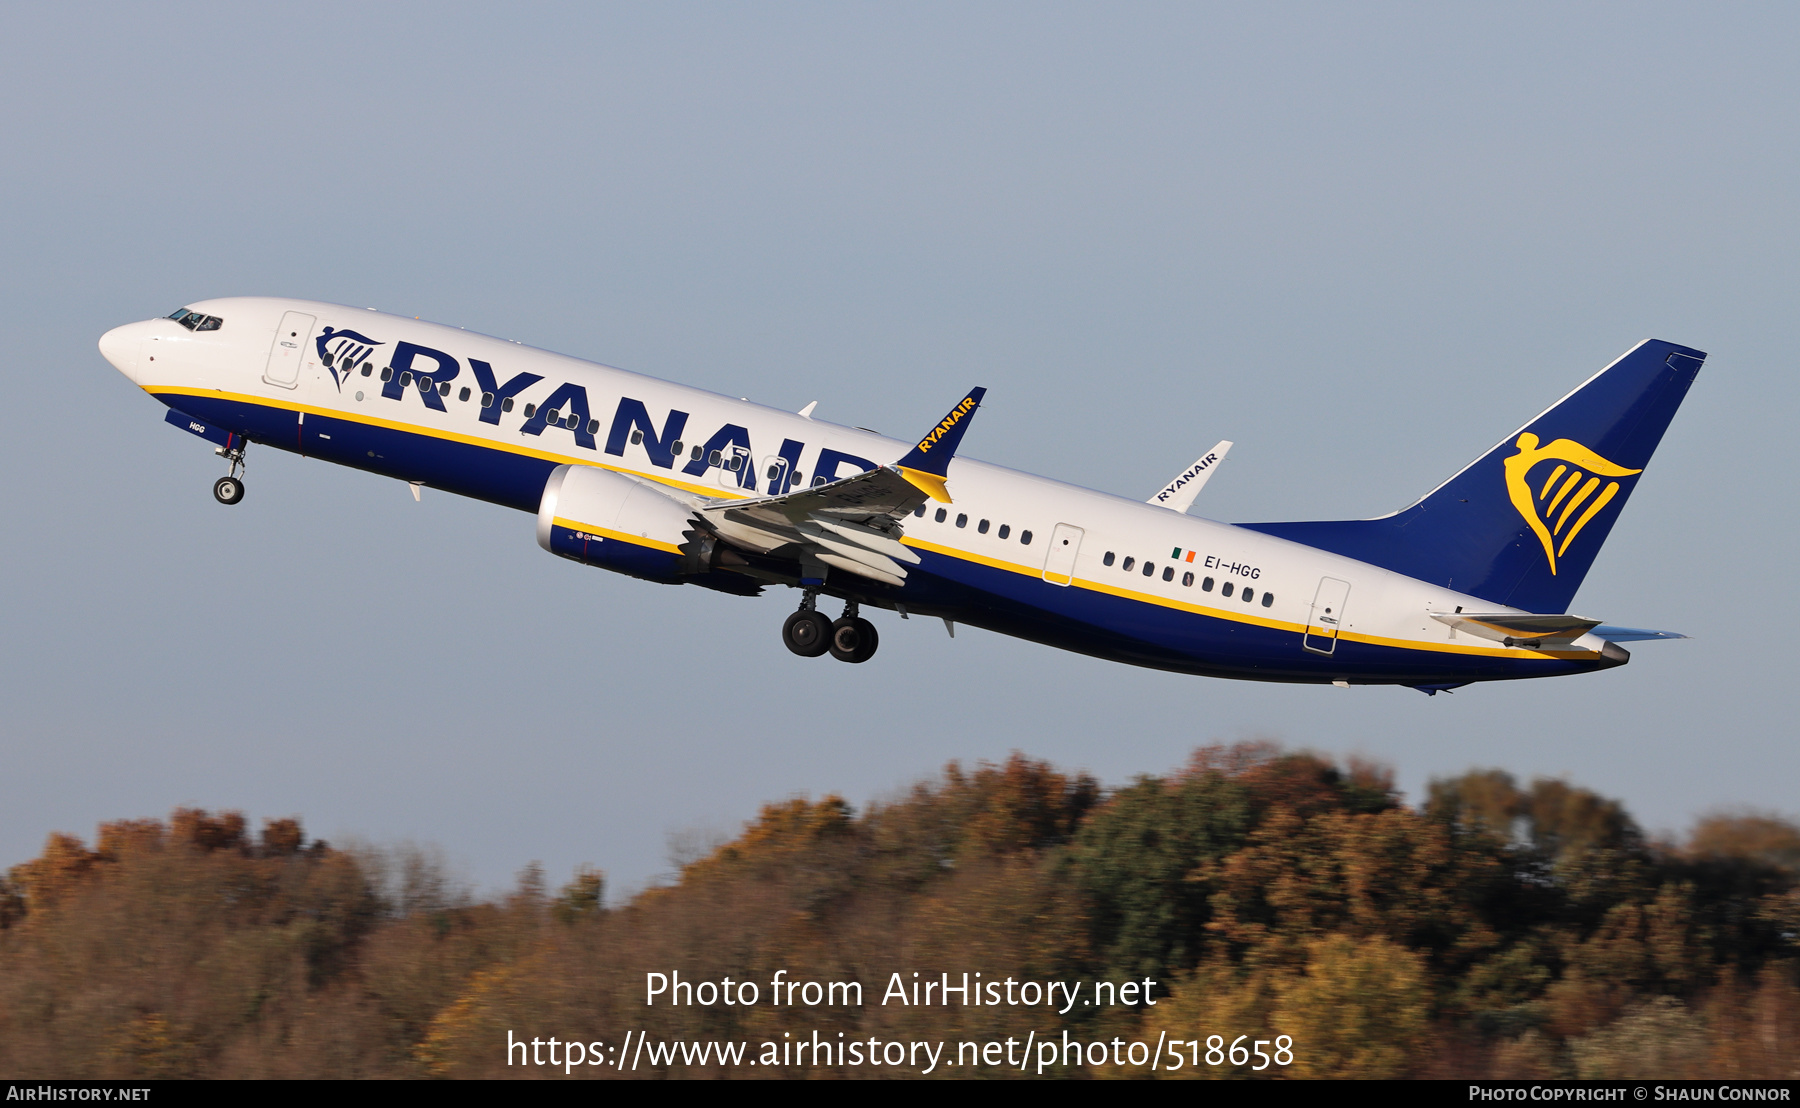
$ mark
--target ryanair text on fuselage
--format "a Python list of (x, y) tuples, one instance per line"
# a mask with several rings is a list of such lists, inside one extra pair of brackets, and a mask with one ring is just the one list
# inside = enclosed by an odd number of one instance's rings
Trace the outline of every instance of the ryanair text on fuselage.
[[(168, 408), (168, 422), (212, 442), (231, 467), (214, 492), (226, 504), (242, 498), (241, 465), (249, 442), (331, 461), (427, 487), (485, 499), (536, 514), (538, 543), (557, 556), (649, 580), (751, 596), (778, 585), (798, 590), (801, 604), (785, 621), (782, 640), (794, 654), (865, 662), (880, 640), (866, 609), (940, 618), (1094, 656), (1180, 672), (1271, 681), (1404, 685), (1433, 693), (1476, 681), (1583, 673), (1625, 663), (1620, 641), (1680, 637), (1567, 614), (1571, 600), (1705, 358), (1701, 351), (1647, 339), (1410, 507), (1381, 519), (1225, 525), (1185, 513), (1231, 443), (1202, 455), (1146, 504), (979, 462), (958, 454), (985, 391), (972, 389), (921, 438), (905, 441), (739, 400), (445, 326), (313, 301), (234, 298), (193, 303), (169, 316), (109, 330), (99, 344), (108, 361)], [(818, 609), (825, 597), (844, 602), (835, 620)]]

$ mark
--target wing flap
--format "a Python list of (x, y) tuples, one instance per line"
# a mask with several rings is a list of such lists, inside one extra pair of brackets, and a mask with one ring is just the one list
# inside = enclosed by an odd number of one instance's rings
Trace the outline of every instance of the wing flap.
[(908, 564), (920, 564), (920, 556), (900, 542), (904, 532), (901, 521), (932, 498), (948, 503), (947, 469), (985, 390), (972, 389), (908, 454), (893, 465), (879, 467), (838, 480), (778, 496), (698, 505), (698, 520), (725, 541), (754, 552), (801, 562), (801, 582), (808, 582), (807, 562), (811, 561), (891, 586), (904, 585)]

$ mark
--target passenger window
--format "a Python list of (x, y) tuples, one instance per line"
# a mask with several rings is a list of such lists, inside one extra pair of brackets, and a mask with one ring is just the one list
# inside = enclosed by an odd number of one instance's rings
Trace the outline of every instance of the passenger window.
[(401, 374), (399, 383), (403, 388), (412, 385), (412, 373), (409, 371), (405, 371)]
[(803, 473), (800, 471), (795, 471), (789, 483), (790, 486), (799, 485), (803, 484)]
[(586, 432), (590, 435), (598, 434), (599, 426), (599, 421), (591, 418), (586, 427)]
[(987, 534), (990, 528), (990, 520), (984, 519), (979, 522), (977, 529), (979, 534)]
[(944, 523), (947, 517), (947, 510), (943, 508), (938, 508), (935, 513), (934, 518), (936, 523)]
[(525, 418), (530, 419), (534, 417), (537, 409), (535, 403), (527, 403), (523, 413)]
[(433, 388), (433, 381), (428, 377), (421, 377), (417, 379), (417, 386), (422, 394), (431, 392)]
[(815, 475), (812, 483), (812, 487), (818, 487), (827, 483), (827, 479), (822, 475)]
[(717, 467), (721, 464), (722, 458), (721, 451), (715, 450), (708, 455), (708, 463), (709, 467)]
[(1112, 551), (1107, 551), (1103, 557), (1103, 565), (1109, 567), (1115, 563), (1115, 553)]
[(391, 380), (393, 372), (391, 367), (384, 367), (379, 378), (384, 382)]
[(495, 397), (493, 393), (484, 391), (480, 401), (482, 409), (490, 408), (494, 406)]
[(514, 398), (508, 397), (502, 402), (502, 411), (510, 413), (514, 407)]
[(1247, 587), (1243, 590), (1242, 597), (1243, 601), (1247, 604), (1252, 602), (1254, 598), (1254, 590)]
[(635, 428), (630, 435), (629, 440), (632, 445), (636, 445), (641, 444), (643, 437), (643, 432)]
[(670, 445), (671, 458), (679, 457), (683, 451), (683, 443), (679, 440), (677, 440)]
[(702, 447), (698, 446), (692, 447), (691, 460), (699, 460), (702, 455)]
[(1147, 577), (1153, 576), (1155, 572), (1155, 567), (1153, 563), (1147, 562), (1143, 564), (1142, 574)]
[(1022, 545), (1030, 545), (1033, 536), (1030, 530), (1021, 531), (1021, 535), (1020, 537)]
[(743, 467), (745, 459), (740, 455), (733, 455), (730, 460), (729, 469), (734, 472), (740, 471)]
[[(927, 505), (921, 503), (913, 513), (915, 517), (921, 518), (925, 517)], [(770, 477), (776, 476), (776, 467), (771, 467)]]
[(1162, 576), (1162, 578), (1165, 582), (1172, 581), (1174, 576), (1174, 568), (1172, 567), (1165, 567)]
[[(449, 382), (442, 382), (439, 386), (439, 394), (446, 397), (450, 394), (451, 386)], [(467, 391), (465, 388), (465, 395)]]
[(1271, 607), (1274, 601), (1273, 595), (1265, 591), (1262, 596), (1261, 605), (1266, 608)]
[(1009, 525), (1004, 524), (999, 527), (997, 534), (998, 538), (1002, 540), (1009, 538), (1011, 530)]
[(1184, 587), (1190, 587), (1194, 584), (1195, 578), (1193, 572), (1187, 572), (1183, 574), (1182, 583)]
[(370, 376), (373, 368), (371, 363), (365, 361), (360, 368), (361, 375), (366, 377)]
[(1220, 588), (1220, 594), (1224, 597), (1229, 597), (1233, 595), (1234, 583), (1227, 581), (1222, 584)]
[[(547, 425), (552, 425), (560, 423), (561, 418), (558, 409), (547, 409), (544, 414), (544, 418)], [(526, 414), (530, 415), (529, 408)]]
[(471, 396), (471, 389), (466, 386), (459, 391), (459, 402), (467, 402)]
[(1122, 571), (1129, 573), (1134, 567), (1136, 559), (1132, 556), (1128, 556), (1123, 560), (1122, 567)]
[(565, 428), (573, 430), (578, 426), (580, 421), (577, 413), (570, 413), (565, 417), (564, 424)]
[(1214, 589), (1215, 581), (1210, 576), (1203, 579), (1201, 586), (1203, 592), (1210, 592)]
[(962, 528), (966, 527), (968, 521), (968, 517), (966, 513), (959, 513), (956, 520), (955, 527)]

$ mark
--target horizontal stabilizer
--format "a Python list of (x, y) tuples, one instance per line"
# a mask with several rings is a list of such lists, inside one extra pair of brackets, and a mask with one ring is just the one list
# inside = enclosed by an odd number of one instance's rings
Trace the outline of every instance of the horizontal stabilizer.
[(1146, 501), (1150, 505), (1168, 508), (1179, 513), (1187, 512), (1198, 494), (1213, 474), (1233, 445), (1231, 441), (1222, 440), (1198, 459), (1155, 495)]
[(1512, 646), (1516, 644), (1567, 644), (1579, 639), (1600, 625), (1600, 621), (1569, 615), (1548, 615), (1517, 613), (1432, 613), (1433, 618), (1467, 634)]
[(1594, 628), (1592, 633), (1601, 638), (1614, 642), (1679, 639), (1685, 639), (1690, 636), (1675, 632), (1624, 627), (1613, 625), (1601, 625)]

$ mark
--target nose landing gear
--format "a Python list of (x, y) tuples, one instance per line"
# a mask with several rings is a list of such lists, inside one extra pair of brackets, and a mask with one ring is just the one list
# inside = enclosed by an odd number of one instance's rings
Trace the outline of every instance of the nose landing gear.
[(833, 623), (816, 610), (816, 593), (809, 589), (804, 595), (799, 610), (788, 617), (783, 626), (781, 638), (790, 651), (803, 657), (818, 657), (828, 652), (839, 661), (858, 663), (866, 661), (874, 655), (878, 647), (879, 638), (875, 627), (870, 621), (860, 618), (856, 601), (847, 602), (843, 616)]
[[(245, 487), (241, 477), (245, 467), (244, 450), (242, 445), (216, 447), (215, 453), (227, 459), (230, 468), (227, 476), (219, 479), (213, 486), (213, 494), (220, 503), (233, 506), (243, 499)], [(240, 444), (242, 440), (233, 436)]]

